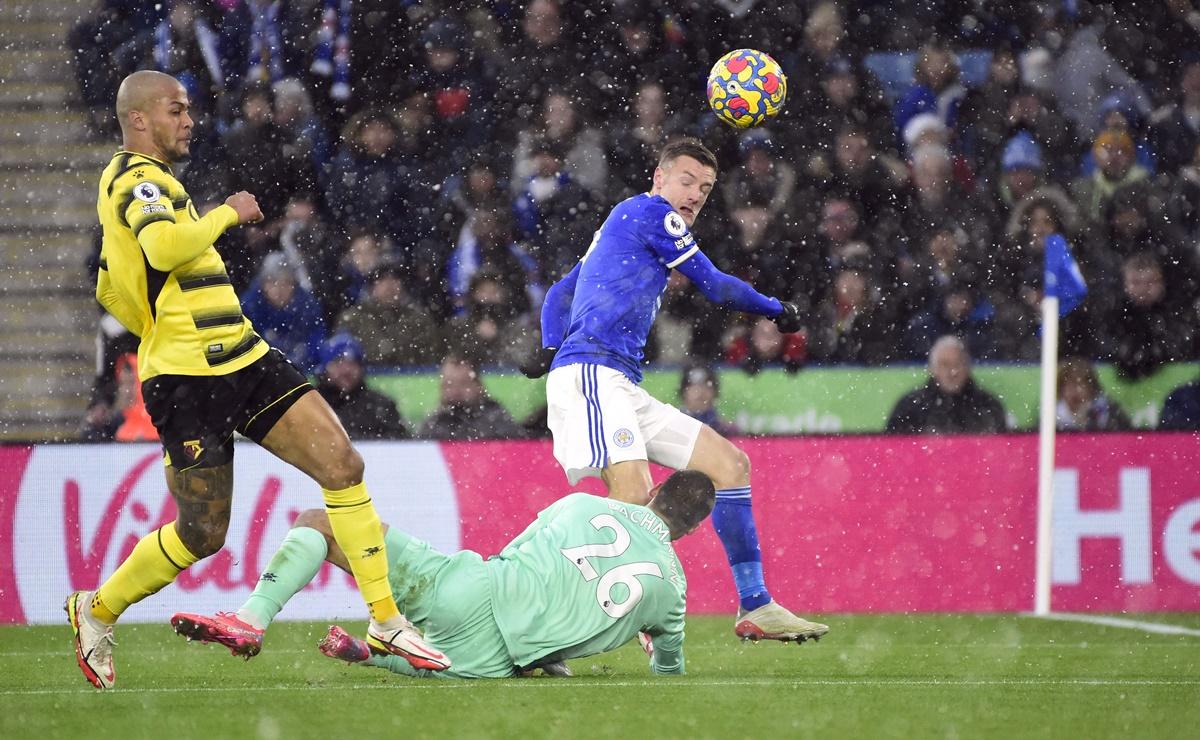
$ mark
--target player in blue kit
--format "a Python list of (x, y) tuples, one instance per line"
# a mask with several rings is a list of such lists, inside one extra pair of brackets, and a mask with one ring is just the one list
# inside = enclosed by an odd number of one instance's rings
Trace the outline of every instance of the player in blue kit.
[(709, 300), (734, 309), (772, 318), (786, 334), (803, 328), (796, 305), (762, 295), (745, 282), (719, 271), (699, 248), (690, 230), (716, 182), (717, 158), (699, 140), (682, 139), (665, 145), (653, 176), (653, 190), (630, 198), (615, 206), (572, 271), (548, 291), (542, 312), (542, 351), (522, 369), (528, 377), (547, 373), (547, 423), (553, 435), (554, 453), (572, 485), (588, 475), (601, 477), (613, 499), (645, 505), (652, 485), (648, 460), (675, 469), (697, 469), (712, 478), (718, 490), (712, 523), (728, 557), (740, 600), (734, 632), (744, 639), (802, 640), (823, 636), (829, 627), (798, 617), (773, 600), (765, 584), (756, 529), (751, 508), (750, 463), (747, 455), (711, 428), (652, 397), (639, 386), (645, 345), (671, 271), (676, 268), (698, 286)]

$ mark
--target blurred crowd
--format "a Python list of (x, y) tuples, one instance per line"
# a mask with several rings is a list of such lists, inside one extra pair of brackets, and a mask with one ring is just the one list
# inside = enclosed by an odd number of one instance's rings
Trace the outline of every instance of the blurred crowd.
[[(647, 355), (651, 363), (801, 368), (808, 364), (927, 362), (938, 339), (952, 335), (974, 361), (1038, 360), (1043, 242), (1056, 233), (1068, 241), (1089, 284), (1087, 299), (1061, 322), (1063, 352), (1084, 363), (1109, 362), (1128, 380), (1151, 376), (1166, 362), (1197, 359), (1200, 303), (1200, 4), (1186, 0), (1132, 3), (1055, 0), (1001, 2), (672, 0), (405, 2), (378, 0), (98, 0), (96, 12), (71, 30), (81, 93), (99, 139), (115, 137), (111, 106), (118, 80), (137, 68), (155, 68), (176, 75), (189, 89), (196, 119), (191, 158), (181, 177), (202, 213), (240, 188), (256, 194), (267, 220), (227, 234), (218, 245), (257, 331), (306, 371), (325, 372), (335, 336), (365, 366), (515, 368), (539, 341), (539, 305), (546, 289), (578, 260), (611, 205), (648, 188), (658, 149), (672, 135), (696, 135), (717, 152), (723, 171), (694, 233), (714, 262), (771, 295), (798, 302), (809, 318), (806, 332), (781, 337), (771, 322), (714, 308), (678, 275), (667, 287)], [(707, 110), (703, 92), (708, 69), (723, 52), (746, 46), (772, 53), (789, 77), (789, 103), (766, 127), (741, 132), (723, 125)]]

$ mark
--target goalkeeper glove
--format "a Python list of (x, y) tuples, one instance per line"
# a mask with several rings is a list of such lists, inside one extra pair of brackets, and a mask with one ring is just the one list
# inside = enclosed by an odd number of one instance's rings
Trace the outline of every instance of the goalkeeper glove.
[(532, 353), (530, 357), (520, 366), (520, 371), (527, 377), (531, 379), (539, 378), (548, 373), (549, 370), (558, 348), (550, 348), (540, 347)]
[(781, 333), (795, 333), (801, 331), (804, 327), (800, 314), (799, 308), (796, 304), (791, 302), (781, 301), (782, 309), (773, 319)]

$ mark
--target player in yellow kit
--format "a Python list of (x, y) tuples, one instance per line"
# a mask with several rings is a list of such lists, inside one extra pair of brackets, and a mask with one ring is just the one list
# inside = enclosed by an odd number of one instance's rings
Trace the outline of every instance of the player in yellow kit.
[(371, 614), (367, 640), (374, 650), (419, 660), (421, 665), (444, 660), (398, 611), (388, 583), (388, 564), (380, 521), (363, 483), (364, 464), (332, 410), (296, 368), (258, 336), (242, 312), (223, 262), (213, 244), (229, 228), (263, 219), (254, 196), (241, 191), (201, 218), (171, 165), (188, 156), (192, 124), (186, 91), (176, 79), (158, 72), (138, 71), (123, 80), (115, 102), (124, 145), (101, 174), (97, 204), (103, 239), (96, 295), (101, 304), (139, 338), (138, 365), (145, 404), (164, 446), (167, 484), (178, 508), (177, 519), (144, 537), (120, 566), (97, 590), (72, 593), (65, 606), (74, 633), (78, 662), (86, 678), (99, 689), (114, 686), (112, 625), (128, 606), (167, 586), (186, 568), (221, 549), (229, 521), (235, 430), (311, 476), (321, 487), (334, 537), (350, 558), (350, 567)]

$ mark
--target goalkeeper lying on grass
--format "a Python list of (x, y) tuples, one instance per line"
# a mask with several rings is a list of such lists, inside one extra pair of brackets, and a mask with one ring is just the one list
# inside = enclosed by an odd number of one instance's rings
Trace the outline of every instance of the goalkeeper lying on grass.
[[(671, 542), (693, 531), (712, 511), (716, 495), (710, 478), (696, 471), (678, 471), (661, 484), (647, 507), (579, 493), (569, 495), (541, 511), (535, 521), (496, 556), (487, 560), (469, 550), (447, 556), (394, 527), (385, 530), (385, 544), (391, 560), (389, 578), (399, 608), (423, 631), (426, 642), (440, 654), (423, 661), (373, 653), (366, 643), (334, 626), (320, 645), (324, 654), (413, 676), (504, 677), (520, 675), (539, 667), (553, 673), (569, 673), (562, 662), (616, 649), (641, 633), (653, 673), (684, 673), (683, 644), (686, 579)], [(347, 561), (334, 539), (324, 510), (314, 509), (300, 515), (263, 573), (253, 593), (236, 613), (219, 613), (214, 617), (178, 613), (170, 620), (176, 632), (191, 639), (222, 644), (249, 659), (261, 650), (264, 631), (290, 598), (313, 579), (326, 559), (346, 571)]]

